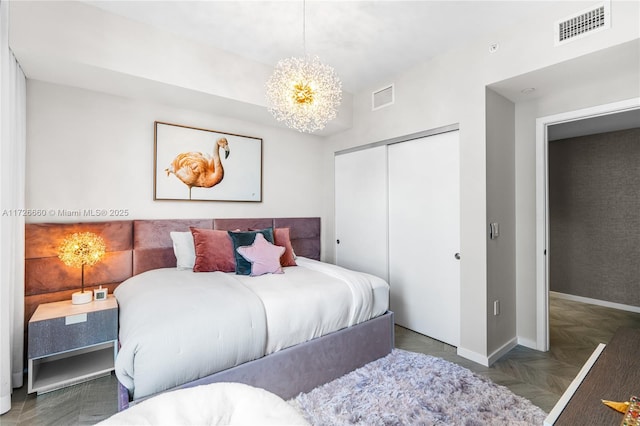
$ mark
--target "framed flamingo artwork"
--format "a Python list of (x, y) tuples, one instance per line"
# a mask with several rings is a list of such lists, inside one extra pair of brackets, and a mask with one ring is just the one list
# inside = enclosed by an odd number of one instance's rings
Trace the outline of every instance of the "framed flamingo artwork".
[(190, 200), (262, 202), (262, 139), (260, 138), (155, 121), (154, 135), (155, 149), (154, 180), (154, 200)]

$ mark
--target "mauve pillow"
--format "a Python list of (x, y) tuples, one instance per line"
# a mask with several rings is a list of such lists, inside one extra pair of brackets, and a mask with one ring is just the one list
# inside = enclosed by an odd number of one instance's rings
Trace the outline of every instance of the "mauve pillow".
[(283, 272), (280, 263), (280, 258), (285, 251), (284, 247), (274, 245), (267, 241), (262, 233), (256, 233), (254, 241), (252, 245), (238, 247), (236, 250), (243, 258), (250, 262), (251, 266), (249, 275), (253, 276), (257, 276), (270, 273), (278, 274)]
[(274, 244), (285, 248), (285, 252), (280, 259), (280, 263), (282, 267), (289, 266), (297, 266), (297, 263), (295, 261), (295, 257), (292, 246), (290, 240), (290, 228), (274, 228)]
[(230, 272), (234, 272), (236, 267), (235, 262), (234, 247), (230, 237), (226, 231), (207, 229), (203, 229), (191, 227), (190, 229), (193, 236), (195, 251), (195, 263), (193, 269), (194, 272), (211, 272), (215, 271)]

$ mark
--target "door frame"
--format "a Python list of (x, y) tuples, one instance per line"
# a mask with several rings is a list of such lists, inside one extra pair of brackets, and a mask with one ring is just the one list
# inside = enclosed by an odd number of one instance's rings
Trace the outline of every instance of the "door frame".
[(336, 156), (380, 146), (389, 145), (413, 140), (448, 132), (459, 130), (459, 123), (453, 124), (405, 135), (383, 140), (337, 151), (333, 154)]
[(552, 125), (623, 112), (640, 108), (640, 98), (632, 98), (627, 100), (541, 117), (536, 119), (536, 307), (536, 349), (542, 351), (548, 351), (550, 346), (549, 339), (549, 261), (550, 257), (549, 248), (549, 217), (548, 194), (549, 190), (548, 173), (548, 128)]

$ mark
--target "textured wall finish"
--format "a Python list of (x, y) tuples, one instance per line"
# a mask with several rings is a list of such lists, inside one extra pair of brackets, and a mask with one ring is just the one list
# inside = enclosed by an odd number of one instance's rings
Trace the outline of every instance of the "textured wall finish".
[(560, 140), (549, 143), (550, 257), (550, 287), (552, 291), (640, 307), (640, 198), (640, 128)]

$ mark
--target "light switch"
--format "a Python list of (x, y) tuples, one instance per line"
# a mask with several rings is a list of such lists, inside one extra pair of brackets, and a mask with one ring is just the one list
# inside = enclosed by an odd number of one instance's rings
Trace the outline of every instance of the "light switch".
[(497, 223), (490, 223), (490, 238), (493, 239), (497, 239), (499, 236), (499, 224)]

